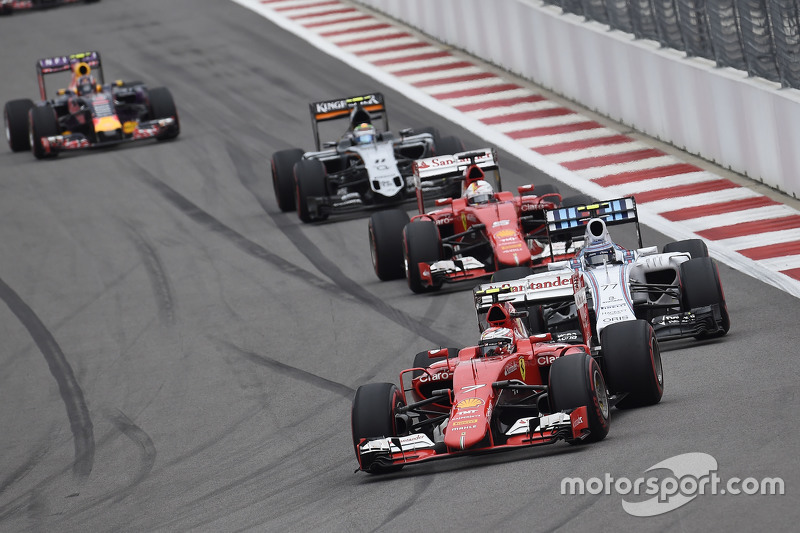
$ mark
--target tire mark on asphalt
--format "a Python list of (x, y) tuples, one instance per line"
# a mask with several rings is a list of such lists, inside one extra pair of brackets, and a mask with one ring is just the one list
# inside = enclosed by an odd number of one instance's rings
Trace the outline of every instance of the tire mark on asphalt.
[(92, 422), (82, 390), (67, 359), (54, 337), (31, 308), (21, 299), (19, 295), (0, 278), (0, 297), (26, 328), (47, 362), (50, 371), (58, 385), (60, 394), (66, 409), (73, 437), (74, 447), (73, 474), (83, 478), (87, 478), (93, 468), (95, 446)]
[(168, 325), (174, 325), (175, 319), (175, 306), (172, 288), (162, 262), (154, 246), (152, 246), (146, 237), (129, 222), (123, 221), (142, 260), (151, 283), (157, 304), (161, 320)]
[(44, 456), (50, 447), (48, 445), (42, 444), (33, 451), (25, 462), (19, 466), (3, 478), (0, 482), (0, 494), (2, 494), (7, 488), (23, 479)]
[[(342, 274), (334, 275), (343, 286), (325, 280), (305, 269), (293, 264), (255, 242), (250, 240), (211, 215), (156, 177), (141, 165), (137, 165), (140, 170), (139, 177), (142, 181), (153, 188), (195, 222), (226, 238), (245, 253), (273, 265), (286, 274), (291, 275), (342, 300), (353, 301), (367, 305), (386, 318), (439, 346), (455, 346), (457, 342), (431, 328), (425, 323), (400, 310), (389, 305), (351, 281)], [(323, 264), (334, 264), (324, 259)], [(302, 234), (300, 240), (308, 240)], [(238, 167), (241, 162), (234, 160)]]
[(353, 388), (306, 371), (286, 364), (276, 360), (266, 355), (256, 353), (245, 350), (229, 342), (223, 342), (223, 344), (239, 353), (250, 361), (259, 365), (267, 367), (274, 371), (306, 383), (320, 389), (326, 390), (350, 400), (352, 399), (355, 392)]
[(118, 430), (136, 444), (140, 448), (141, 460), (141, 465), (138, 472), (128, 486), (118, 491), (113, 497), (114, 503), (119, 503), (130, 494), (131, 490), (147, 477), (155, 464), (156, 454), (156, 449), (151, 437), (122, 412), (118, 411), (115, 415), (110, 416), (110, 420)]

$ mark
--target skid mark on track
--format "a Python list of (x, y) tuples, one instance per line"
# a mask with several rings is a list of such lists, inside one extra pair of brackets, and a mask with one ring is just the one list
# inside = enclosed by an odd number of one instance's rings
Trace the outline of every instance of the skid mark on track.
[(31, 308), (21, 299), (19, 295), (0, 278), (0, 297), (25, 327), (45, 358), (51, 373), (57, 382), (62, 400), (65, 406), (73, 435), (74, 447), (73, 474), (83, 478), (88, 477), (93, 467), (95, 448), (93, 426), (82, 390), (67, 359), (54, 337)]
[(147, 477), (154, 465), (156, 457), (156, 448), (150, 436), (138, 426), (123, 413), (119, 411), (110, 417), (111, 422), (118, 430), (136, 444), (140, 448), (141, 462), (139, 470), (132, 481), (123, 489), (119, 491), (113, 498), (115, 503), (122, 501), (131, 491), (136, 486)]
[(47, 452), (50, 446), (44, 444), (39, 446), (31, 452), (27, 460), (11, 472), (4, 476), (2, 480), (0, 480), (0, 495), (12, 485), (23, 479), (41, 460)]
[(266, 355), (250, 352), (228, 342), (222, 343), (236, 351), (252, 362), (269, 368), (272, 370), (311, 385), (317, 388), (321, 388), (350, 400), (355, 393), (355, 389), (340, 383), (329, 380), (325, 378), (298, 368), (291, 366), (276, 360)]
[[(389, 305), (348, 279), (341, 272), (332, 274), (344, 287), (329, 282), (303, 268), (293, 264), (255, 242), (250, 240), (212, 216), (168, 185), (151, 174), (146, 168), (139, 166), (140, 171), (139, 178), (158, 192), (167, 200), (183, 212), (195, 222), (224, 237), (246, 253), (276, 267), (286, 274), (291, 275), (342, 300), (353, 301), (365, 304), (386, 318), (439, 346), (447, 346), (458, 345), (455, 341), (434, 330), (423, 321), (414, 318), (408, 314)], [(316, 249), (297, 228), (298, 240), (294, 242), (298, 247), (303, 246), (307, 255), (310, 249)], [(326, 259), (321, 259), (321, 264), (334, 264)], [(285, 234), (288, 229), (280, 228)], [(293, 233), (288, 237), (295, 239)]]
[(174, 325), (175, 319), (175, 307), (172, 288), (162, 262), (155, 248), (141, 231), (129, 222), (124, 222), (130, 236), (141, 257), (152, 286), (162, 322), (169, 325)]
[(417, 502), (422, 499), (425, 492), (433, 483), (434, 479), (430, 476), (429, 478), (417, 480), (414, 485), (411, 495), (403, 501), (397, 503), (382, 523), (375, 528), (375, 531), (379, 531), (390, 524), (396, 519), (402, 517), (410, 509), (414, 509)]

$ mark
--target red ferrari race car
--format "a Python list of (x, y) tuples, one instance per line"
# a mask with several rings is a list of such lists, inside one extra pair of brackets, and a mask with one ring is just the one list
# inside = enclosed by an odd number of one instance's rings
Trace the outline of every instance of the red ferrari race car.
[(95, 3), (101, 0), (0, 0), (0, 16), (9, 15), (16, 11), (39, 9), (43, 9), (66, 4), (71, 4), (79, 2), (90, 3)]
[[(546, 239), (545, 211), (562, 205), (562, 197), (553, 185), (526, 185), (518, 188), (518, 196), (502, 190), (495, 149), (486, 148), (481, 150), (440, 156), (419, 160), (414, 163), (413, 172), (417, 183), (430, 179), (457, 180), (463, 184), (461, 197), (435, 200), (436, 208), (426, 212), (420, 189), (417, 194), (419, 214), (410, 219), (404, 211), (393, 210), (374, 213), (369, 220), (370, 247), (374, 269), (380, 280), (396, 279), (405, 276), (412, 291), (419, 293), (438, 289), (446, 282), (455, 282), (488, 277), (501, 270), (523, 266), (530, 267), (572, 257), (551, 251)], [(493, 172), (495, 178), (488, 177), (487, 172)]]
[[(19, 99), (6, 102), (4, 110), (5, 129), (10, 149), (16, 152), (30, 149), (37, 159), (57, 156), (62, 151), (104, 146), (147, 139), (168, 140), (177, 137), (180, 131), (178, 115), (171, 93), (164, 87), (149, 89), (142, 83), (117, 81), (105, 84), (100, 53), (92, 51), (40, 59), (37, 63), (37, 72), (41, 101), (36, 103), (29, 99)], [(55, 98), (48, 100), (44, 77), (59, 73), (70, 78), (68, 87), (57, 91)]]
[[(592, 356), (586, 344), (553, 343), (550, 334), (530, 336), (521, 320), (527, 312), (516, 311), (510, 302), (498, 303), (497, 296), (507, 289), (494, 289), (478, 297), (491, 296), (494, 300), (486, 315), (479, 344), (461, 349), (443, 348), (417, 354), (412, 367), (400, 373), (400, 389), (391, 383), (374, 383), (360, 386), (355, 393), (351, 416), (353, 443), (360, 470), (376, 474), (395, 471), (407, 464), (434, 460), (464, 454), (476, 454), (521, 447), (551, 444), (561, 440), (573, 443), (600, 441), (609, 431), (611, 406), (629, 407), (654, 404), (660, 401), (662, 393), (660, 360), (653, 337), (625, 336), (631, 323), (616, 324), (622, 334), (607, 338), (601, 356)], [(576, 275), (572, 281), (578, 285), (583, 279)]]

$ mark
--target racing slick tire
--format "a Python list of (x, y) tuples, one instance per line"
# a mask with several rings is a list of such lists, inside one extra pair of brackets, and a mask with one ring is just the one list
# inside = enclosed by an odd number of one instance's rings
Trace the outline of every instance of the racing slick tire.
[(601, 339), (605, 375), (612, 394), (628, 393), (616, 406), (621, 409), (657, 404), (661, 400), (663, 393), (663, 373), (659, 345), (652, 327), (646, 320), (631, 320), (611, 324), (602, 330)]
[(585, 439), (567, 439), (568, 443), (575, 444), (601, 441), (608, 433), (610, 425), (610, 410), (605, 381), (601, 370), (596, 360), (588, 354), (569, 354), (556, 359), (550, 367), (548, 386), (548, 399), (553, 413), (586, 406), (590, 433)]
[(534, 185), (533, 195), (534, 194), (539, 197), (550, 194), (561, 194), (557, 186), (553, 184), (547, 183), (547, 184)]
[[(433, 363), (446, 360), (444, 356), (429, 357), (429, 351), (424, 351), (416, 354), (414, 359), (412, 368), (429, 368)], [(460, 350), (457, 348), (447, 348), (448, 353), (447, 357), (448, 359), (457, 358)], [(422, 370), (414, 370), (412, 373), (412, 378), (415, 378), (422, 374)]]
[(561, 207), (572, 207), (590, 204), (594, 203), (595, 201), (591, 196), (584, 194), (579, 194), (563, 198), (562, 201)]
[(701, 239), (688, 239), (686, 240), (678, 241), (667, 243), (663, 248), (663, 253), (680, 252), (686, 252), (690, 254), (691, 258), (709, 257), (709, 255), (706, 243)]
[(379, 211), (372, 214), (369, 221), (369, 236), (371, 257), (374, 270), (380, 280), (385, 281), (404, 278), (403, 245), (403, 229), (410, 221), (408, 214), (400, 209), (388, 209), (390, 210)]
[(148, 90), (148, 94), (150, 115), (152, 120), (170, 118), (174, 118), (175, 122), (174, 126), (155, 137), (157, 141), (163, 141), (176, 138), (180, 132), (180, 123), (176, 107), (170, 91), (165, 87), (159, 87)]
[(32, 107), (29, 112), (29, 141), (33, 155), (38, 159), (58, 156), (57, 152), (48, 153), (42, 141), (42, 137), (49, 137), (59, 135), (59, 129), (57, 116), (51, 105), (47, 104), (46, 105)]
[(279, 209), (283, 212), (287, 212), (295, 210), (295, 196), (294, 165), (302, 159), (304, 153), (303, 149), (293, 148), (284, 150), (276, 151), (271, 158), (271, 167), (273, 187), (276, 199)]
[(534, 271), (531, 267), (525, 266), (516, 266), (499, 270), (492, 274), (489, 282), (493, 283), (516, 280), (519, 279), (524, 278), (534, 273)]
[(33, 100), (27, 99), (18, 99), (7, 102), (4, 107), (4, 122), (6, 135), (10, 149), (14, 152), (26, 151), (30, 149), (30, 139), (28, 129), (28, 118), (29, 112), (34, 106)]
[(398, 408), (405, 405), (404, 397), (393, 383), (371, 383), (357, 387), (353, 402), (351, 414), (351, 425), (354, 450), (363, 470), (375, 474), (386, 473), (399, 470), (403, 466), (399, 465), (362, 464), (358, 449), (358, 442), (364, 438), (398, 437), (395, 416)]
[(423, 285), (417, 263), (433, 263), (442, 259), (442, 248), (440, 234), (434, 222), (430, 220), (418, 220), (411, 222), (404, 227), (403, 234), (404, 266), (409, 288), (416, 293), (422, 293), (437, 290), (441, 287), (441, 282), (428, 286)]
[(328, 213), (312, 213), (309, 207), (308, 197), (327, 197), (327, 189), (326, 182), (327, 178), (324, 163), (315, 159), (302, 159), (295, 164), (293, 169), (296, 191), (296, 203), (298, 215), (302, 222), (307, 223), (324, 220), (328, 218)]
[(701, 334), (696, 338), (711, 338), (725, 335), (730, 329), (730, 319), (716, 261), (709, 257), (699, 257), (680, 263), (680, 273), (682, 300), (682, 307), (685, 312), (695, 308), (715, 304), (719, 305), (721, 316), (721, 331), (711, 334)]
[(435, 138), (434, 155), (448, 155), (465, 151), (464, 145), (461, 139), (455, 136), (448, 136), (444, 137)]

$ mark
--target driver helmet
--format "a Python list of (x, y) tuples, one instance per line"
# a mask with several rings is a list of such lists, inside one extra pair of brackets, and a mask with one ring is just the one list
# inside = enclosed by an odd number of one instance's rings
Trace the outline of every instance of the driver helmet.
[(89, 75), (85, 75), (80, 77), (77, 81), (76, 86), (76, 91), (78, 95), (83, 96), (91, 94), (95, 92), (97, 84), (93, 76)]
[(613, 243), (605, 242), (601, 242), (586, 247), (583, 254), (584, 263), (588, 266), (601, 266), (608, 263), (614, 262), (616, 259), (616, 250)]
[(511, 329), (504, 327), (491, 327), (482, 332), (479, 344), (479, 354), (482, 356), (497, 356), (511, 354), (514, 350), (514, 335)]
[(374, 142), (376, 134), (376, 130), (371, 124), (367, 123), (362, 123), (353, 128), (353, 137), (356, 144), (368, 144)]
[(463, 196), (467, 199), (467, 203), (471, 205), (488, 203), (494, 194), (492, 186), (487, 182), (483, 180), (477, 180), (468, 186)]

